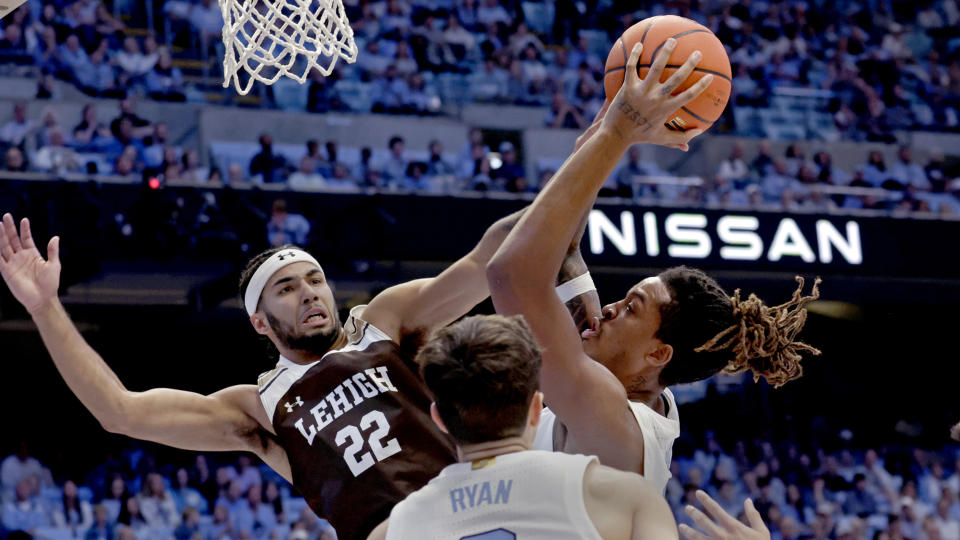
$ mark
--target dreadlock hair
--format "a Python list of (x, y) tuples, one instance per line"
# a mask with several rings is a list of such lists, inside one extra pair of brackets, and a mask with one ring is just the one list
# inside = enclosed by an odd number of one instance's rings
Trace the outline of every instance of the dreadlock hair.
[(269, 257), (282, 250), (289, 249), (303, 249), (298, 246), (291, 244), (286, 244), (276, 247), (270, 248), (260, 253), (249, 261), (241, 273), (239, 287), (239, 294), (241, 306), (244, 306), (246, 290), (256, 271)]
[(819, 277), (815, 282), (810, 296), (802, 296), (804, 280), (797, 276), (799, 285), (790, 301), (776, 306), (767, 306), (753, 293), (745, 300), (741, 300), (739, 289), (729, 297), (717, 282), (699, 270), (683, 267), (675, 267), (665, 271), (659, 276), (671, 293), (671, 301), (660, 308), (661, 322), (656, 337), (674, 348), (673, 357), (660, 373), (660, 383), (665, 386), (702, 380), (722, 371), (730, 374), (751, 370), (756, 381), (762, 376), (776, 388), (802, 375), (801, 352), (819, 355), (818, 349), (796, 339), (806, 320), (806, 303), (819, 298)]
[(435, 332), (416, 357), (424, 383), (434, 396), (438, 412), (450, 434), (459, 444), (486, 442), (522, 434), (525, 428), (529, 407), (540, 381), (541, 351), (522, 316), (476, 315), (465, 319)]

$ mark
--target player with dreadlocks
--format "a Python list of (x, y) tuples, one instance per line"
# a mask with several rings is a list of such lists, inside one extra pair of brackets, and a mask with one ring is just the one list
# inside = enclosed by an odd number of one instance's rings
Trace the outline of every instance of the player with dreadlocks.
[[(578, 225), (568, 217), (586, 215), (602, 185), (631, 144), (668, 140), (682, 150), (697, 132), (665, 132), (664, 122), (670, 113), (709, 84), (709, 76), (672, 99), (663, 100), (690, 74), (698, 59), (697, 52), (663, 84), (659, 76), (676, 43), (669, 39), (644, 81), (637, 74), (640, 45), (632, 53), (624, 85), (607, 110), (601, 112), (579, 149), (568, 159), (517, 224), (486, 269), (492, 297), (499, 314), (523, 314), (543, 350), (542, 387), (549, 410), (544, 413), (534, 448), (597, 455), (603, 464), (644, 475), (662, 492), (668, 480), (673, 440), (680, 434), (677, 408), (668, 386), (705, 379), (721, 371), (733, 373), (749, 370), (777, 386), (801, 376), (801, 353), (819, 354), (815, 348), (795, 340), (806, 319), (805, 304), (818, 296), (816, 283), (811, 296), (802, 296), (803, 280), (789, 303), (770, 307), (752, 294), (744, 301), (738, 290), (732, 297), (702, 271), (684, 267), (671, 268), (630, 288), (624, 298), (606, 306), (590, 327), (579, 332), (553, 289), (554, 278)], [(574, 295), (589, 286), (571, 290)]]

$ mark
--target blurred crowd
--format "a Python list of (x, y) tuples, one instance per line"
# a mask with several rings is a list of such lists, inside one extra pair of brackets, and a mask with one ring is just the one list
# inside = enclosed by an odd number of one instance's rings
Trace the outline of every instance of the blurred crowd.
[[(336, 140), (309, 140), (301, 144), (276, 145), (268, 132), (259, 135), (256, 147), (249, 145), (221, 157), (214, 148), (205, 166), (197, 148), (181, 147), (171, 139), (167, 125), (138, 115), (134, 99), (119, 100), (117, 112), (107, 121), (92, 103), (84, 107), (80, 117), (64, 123), (51, 108), (43, 112), (40, 118), (28, 118), (26, 104), (14, 105), (12, 119), (0, 127), (1, 171), (115, 175), (136, 183), (153, 179), (157, 186), (182, 184), (215, 187), (281, 186), (289, 190), (358, 193), (369, 189), (451, 194), (471, 192), (534, 194), (548, 182), (559, 164), (548, 160), (524, 164), (520, 149), (508, 140), (492, 141), (482, 129), (472, 129), (463, 148), (447, 148), (441, 140), (432, 140), (425, 151), (408, 149), (402, 135), (387, 136), (381, 148), (341, 148)], [(632, 148), (601, 190), (603, 196), (695, 207), (746, 208), (758, 210), (828, 212), (867, 209), (897, 214), (960, 217), (960, 173), (940, 149), (929, 149), (923, 162), (914, 159), (912, 147), (900, 146), (893, 160), (880, 151), (864, 151), (862, 162), (849, 171), (835, 165), (830, 148), (814, 143), (796, 143), (775, 154), (766, 140), (746, 148), (742, 142), (733, 143), (731, 153), (703, 178), (682, 178), (643, 158), (640, 146)]]
[(840, 439), (848, 442), (833, 450), (791, 441), (756, 440), (736, 443), (732, 448), (723, 448), (708, 431), (694, 450), (673, 458), (673, 477), (668, 484), (667, 495), (679, 523), (693, 524), (681, 509), (684, 504), (696, 504), (695, 490), (705, 489), (729, 514), (743, 518), (744, 499), (750, 497), (770, 529), (774, 540), (814, 539), (819, 540), (952, 540), (960, 538), (960, 455), (955, 446), (933, 451), (897, 445), (860, 449), (850, 443), (851, 432), (840, 432)]
[(0, 521), (0, 537), (16, 540), (37, 537), (58, 540), (334, 540), (336, 536), (330, 524), (313, 513), (302, 498), (292, 494), (289, 484), (265, 466), (255, 465), (248, 455), (225, 459), (199, 454), (191, 464), (158, 463), (153, 455), (137, 447), (116, 459), (109, 459), (81, 479), (58, 477), (32, 455), (24, 442), (17, 451), (0, 462), (0, 498), (3, 506)]
[[(706, 490), (729, 514), (742, 517), (744, 498), (751, 497), (776, 540), (814, 539), (819, 540), (957, 540), (960, 536), (960, 459), (956, 446), (933, 450), (897, 445), (862, 449), (848, 443), (829, 451), (817, 445), (787, 441), (747, 440), (726, 448), (708, 431), (693, 445), (680, 445), (675, 450), (666, 496), (679, 523), (691, 523), (682, 509), (685, 504), (699, 505), (694, 496), (696, 489)], [(255, 464), (248, 456), (198, 454), (188, 462), (163, 462), (138, 443), (119, 457), (109, 457), (94, 469), (72, 478), (62, 472), (66, 463), (40, 463), (23, 442), (17, 451), (0, 462), (1, 537), (18, 540), (29, 534), (57, 540), (331, 540), (337, 537), (327, 521), (317, 518), (286, 482), (264, 465)]]
[[(820, 112), (832, 115), (834, 136), (857, 140), (894, 141), (897, 129), (951, 130), (960, 127), (960, 12), (956, 0), (924, 0), (917, 4), (889, 0), (779, 3), (765, 0), (725, 1), (674, 0), (642, 5), (622, 0), (602, 0), (597, 6), (573, 0), (345, 0), (344, 5), (361, 52), (355, 65), (340, 63), (328, 78), (312, 72), (304, 102), (287, 103), (288, 97), (264, 88), (264, 105), (321, 112), (333, 109), (412, 114), (438, 114), (445, 103), (471, 101), (539, 106), (545, 108), (544, 123), (552, 127), (583, 128), (603, 104), (603, 65), (611, 44), (627, 26), (647, 16), (676, 13), (707, 25), (727, 46), (734, 74), (732, 102), (739, 107), (768, 107), (779, 89), (827, 91), (829, 99)], [(38, 66), (42, 74), (37, 97), (51, 97), (53, 78), (65, 79), (91, 96), (122, 97), (131, 92), (161, 100), (207, 99), (200, 88), (211, 80), (187, 80), (181, 67), (203, 63), (202, 74), (216, 79), (223, 50), (218, 38), (223, 22), (219, 5), (213, 0), (159, 0), (146, 7), (121, 1), (110, 9), (100, 0), (29, 2), (5, 19), (0, 30), (0, 63)], [(162, 25), (147, 29), (143, 12), (151, 5)], [(721, 122), (746, 134), (747, 126), (735, 126), (732, 113)]]

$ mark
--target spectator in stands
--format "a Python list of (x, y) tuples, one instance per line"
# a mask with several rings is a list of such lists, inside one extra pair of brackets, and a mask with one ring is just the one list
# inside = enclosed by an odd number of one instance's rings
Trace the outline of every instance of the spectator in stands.
[(183, 77), (179, 68), (174, 66), (170, 50), (162, 46), (158, 51), (158, 59), (152, 70), (147, 73), (145, 80), (146, 89), (152, 99), (162, 101), (180, 102), (185, 101)]
[(361, 72), (364, 80), (375, 80), (383, 74), (392, 63), (390, 57), (381, 54), (378, 40), (370, 40), (366, 45), (364, 51), (359, 54), (355, 65)]
[(287, 185), (291, 188), (297, 190), (321, 189), (325, 183), (322, 175), (317, 172), (316, 158), (306, 155), (301, 160), (297, 171), (291, 173), (287, 180)]
[(571, 103), (564, 97), (563, 93), (558, 91), (554, 93), (551, 106), (544, 119), (544, 124), (548, 127), (555, 128), (578, 129), (583, 129), (585, 120), (582, 111), (575, 105)]
[(181, 160), (181, 178), (184, 182), (195, 183), (204, 183), (208, 177), (209, 171), (205, 168), (201, 167), (199, 154), (197, 150), (193, 149), (189, 149), (183, 152)]
[(101, 44), (89, 57), (89, 62), (81, 68), (77, 68), (75, 75), (81, 90), (88, 95), (95, 97), (118, 98), (125, 98), (125, 91), (118, 87), (113, 67), (107, 60), (107, 43), (104, 39)]
[(74, 127), (72, 135), (73, 143), (79, 151), (97, 151), (102, 148), (112, 140), (113, 136), (107, 125), (98, 120), (96, 107), (92, 104), (88, 104), (83, 107), (81, 122)]
[(948, 180), (944, 165), (945, 159), (943, 151), (939, 148), (931, 148), (928, 161), (924, 168), (924, 172), (933, 192), (940, 193), (945, 191)]
[(286, 163), (283, 157), (273, 153), (273, 139), (271, 135), (263, 132), (259, 137), (259, 143), (261, 147), (261, 151), (253, 157), (250, 163), (249, 170), (251, 176), (259, 175), (262, 179), (262, 183), (272, 183), (281, 181), (280, 175)]
[(181, 522), (172, 533), (175, 540), (196, 540), (202, 537), (200, 521), (200, 513), (196, 508), (188, 506), (182, 510)]
[(477, 24), (484, 26), (492, 24), (501, 24), (506, 26), (511, 24), (512, 20), (510, 16), (504, 8), (497, 0), (482, 0), (482, 4), (476, 9), (476, 16)]
[(517, 185), (518, 178), (524, 178), (525, 183), (526, 172), (522, 165), (517, 160), (516, 148), (510, 141), (505, 141), (500, 144), (499, 149), (502, 161), (501, 166), (493, 170), (492, 174), (495, 179), (495, 185), (497, 189), (504, 189), (509, 185)]
[(905, 188), (909, 186), (921, 191), (929, 191), (931, 186), (924, 168), (918, 164), (913, 162), (911, 149), (907, 146), (900, 146), (898, 153), (898, 162), (891, 166), (888, 174), (889, 178), (895, 181)]
[(414, 73), (409, 77), (408, 86), (408, 92), (404, 104), (404, 108), (413, 113), (418, 114), (430, 114), (437, 113), (440, 109), (441, 103), (439, 97), (432, 87), (426, 85), (424, 77), (419, 73)]
[(0, 62), (7, 62), (19, 64), (28, 64), (32, 62), (32, 57), (28, 52), (27, 45), (22, 28), (18, 24), (10, 23), (3, 30), (3, 36), (0, 40)]
[(399, 136), (392, 136), (388, 142), (389, 154), (388, 156), (379, 168), (382, 172), (386, 181), (393, 183), (399, 183), (405, 176), (409, 162), (405, 156), (405, 142), (403, 138)]
[[(18, 147), (11, 147), (5, 152), (5, 157), (3, 170), (14, 172), (26, 172), (29, 168), (23, 153)], [(13, 490), (4, 489), (4, 491), (11, 491)]]
[(60, 129), (55, 129), (50, 132), (50, 140), (49, 144), (39, 149), (34, 157), (33, 162), (35, 168), (42, 171), (59, 173), (70, 172), (79, 172), (81, 164), (75, 151), (65, 145), (64, 135)]
[(262, 501), (262, 490), (260, 485), (256, 485), (249, 488), (246, 494), (244, 504), (238, 505), (237, 510), (233, 515), (234, 526), (237, 530), (249, 534), (256, 539), (266, 539), (277, 525), (276, 516), (273, 509)]
[(460, 23), (464, 25), (464, 27), (473, 32), (482, 31), (483, 25), (478, 22), (477, 17), (477, 4), (476, 0), (458, 0), (455, 12)]
[(430, 187), (428, 180), (426, 176), (427, 166), (423, 162), (415, 161), (409, 163), (403, 177), (391, 187), (413, 191), (428, 191)]
[(325, 179), (323, 187), (325, 191), (341, 192), (346, 193), (358, 192), (359, 188), (355, 180), (350, 175), (349, 170), (345, 164), (341, 163), (336, 163), (333, 168), (333, 173), (331, 177)]
[(282, 497), (276, 481), (269, 481), (264, 484), (264, 503), (268, 505), (273, 511), (275, 520), (277, 524), (282, 525), (287, 522)]
[(106, 507), (102, 504), (97, 504), (93, 509), (93, 516), (94, 520), (92, 525), (84, 534), (83, 540), (116, 540), (115, 524), (110, 518), (110, 513)]
[(442, 37), (452, 53), (455, 61), (459, 62), (464, 60), (470, 56), (474, 51), (476, 47), (476, 39), (470, 32), (463, 27), (455, 14), (448, 14), (446, 27), (443, 32)]
[[(15, 488), (22, 479), (29, 478), (34, 478), (37, 482), (36, 486), (52, 484), (49, 471), (35, 457), (31, 456), (29, 446), (25, 440), (21, 439), (16, 444), (17, 451), (0, 461), (0, 487), (3, 491), (2, 499), (7, 500), (11, 499)], [(10, 157), (9, 152), (6, 159), (9, 165)]]
[(241, 186), (248, 183), (249, 181), (245, 174), (244, 169), (240, 164), (232, 163), (227, 167), (226, 185), (231, 186)]
[(41, 503), (36, 495), (38, 483), (37, 477), (31, 475), (22, 478), (16, 482), (14, 490), (14, 499), (3, 506), (0, 522), (6, 530), (11, 532), (22, 531), (32, 536), (35, 534), (37, 528), (49, 525), (48, 511)]
[(203, 540), (231, 540), (236, 537), (232, 525), (231, 517), (228, 507), (219, 503), (214, 509), (213, 520), (205, 529), (203, 535)]
[(331, 525), (325, 520), (318, 518), (309, 507), (304, 507), (297, 521), (292, 525), (290, 535), (288, 540), (336, 540), (337, 536)]
[[(164, 154), (169, 146), (169, 132), (167, 124), (163, 122), (152, 125), (152, 134), (144, 138), (142, 153), (144, 163), (148, 168), (162, 170), (165, 158)], [(179, 148), (173, 147), (174, 151), (178, 152)]]
[[(125, 505), (126, 500), (131, 497), (127, 490), (126, 483), (122, 475), (116, 472), (112, 477), (109, 483), (109, 488), (107, 496), (100, 502), (107, 510), (110, 523), (116, 523)], [(115, 174), (121, 174), (115, 168)]]
[(472, 98), (478, 101), (501, 101), (506, 97), (508, 75), (506, 71), (499, 67), (492, 58), (487, 58), (483, 63), (482, 68), (471, 73), (468, 79), (470, 92)]
[(769, 168), (773, 165), (773, 160), (770, 148), (769, 141), (765, 140), (761, 140), (758, 144), (757, 149), (757, 154), (751, 162), (750, 167), (752, 175), (756, 177), (762, 177), (766, 175)]
[(398, 75), (396, 67), (392, 65), (387, 66), (383, 74), (375, 80), (372, 94), (373, 112), (395, 114), (403, 113), (410, 111), (411, 92), (406, 80)]
[(147, 525), (154, 528), (172, 529), (180, 523), (180, 517), (173, 496), (165, 486), (163, 477), (159, 473), (153, 472), (147, 474), (142, 491), (136, 497), (140, 512)]
[(197, 510), (202, 513), (207, 513), (208, 507), (208, 503), (198, 490), (191, 487), (187, 470), (183, 467), (179, 467), (175, 473), (174, 479), (175, 481), (171, 491), (173, 497), (178, 511), (183, 512), (185, 508), (189, 507)]
[(252, 459), (247, 455), (239, 455), (237, 465), (238, 474), (237, 479), (241, 486), (241, 490), (245, 493), (253, 486), (260, 486), (262, 483), (262, 478), (259, 469), (253, 463)]
[(740, 181), (744, 181), (750, 176), (748, 167), (743, 160), (744, 149), (741, 142), (737, 141), (733, 145), (730, 155), (721, 162), (716, 173), (719, 177), (733, 182)]
[[(135, 113), (135, 105), (132, 99), (128, 98), (120, 101), (119, 106), (120, 114), (110, 122), (110, 129), (113, 134), (125, 144), (130, 144), (122, 139), (126, 138), (133, 139), (140, 139), (150, 134), (152, 131), (151, 123)], [(121, 124), (123, 120), (129, 120), (131, 131), (125, 137), (122, 133)]]
[(875, 500), (873, 494), (869, 493), (866, 476), (861, 473), (857, 473), (853, 479), (854, 490), (850, 493), (848, 493), (842, 507), (845, 514), (858, 516), (864, 518), (877, 512), (877, 505)]
[(69, 529), (74, 537), (84, 532), (93, 525), (93, 514), (92, 509), (88, 501), (79, 499), (78, 488), (74, 481), (67, 479), (63, 485), (61, 501), (52, 509), (52, 524), (57, 527)]
[(129, 36), (124, 39), (123, 45), (123, 49), (115, 54), (114, 59), (120, 70), (120, 81), (122, 85), (127, 86), (134, 84), (140, 84), (147, 73), (152, 70), (158, 59), (158, 54), (148, 56), (142, 53), (138, 41), (133, 36)]
[(890, 174), (885, 163), (885, 160), (882, 152), (875, 150), (869, 152), (867, 164), (863, 167), (864, 180), (872, 186), (876, 187), (880, 187), (884, 185), (890, 177)]
[[(39, 38), (35, 38), (37, 42), (33, 49), (33, 55), (36, 65), (49, 72), (59, 72), (61, 68), (59, 64), (59, 45), (57, 42), (56, 30), (51, 26), (42, 26), (39, 30)], [(53, 9), (53, 5), (49, 5), (45, 7)]]
[(59, 48), (59, 60), (66, 69), (68, 77), (75, 78), (77, 73), (81, 71), (89, 70), (90, 61), (88, 55), (81, 45), (80, 38), (75, 34), (70, 34)]
[[(771, 202), (783, 200), (783, 192), (791, 188), (796, 184), (796, 180), (787, 175), (787, 167), (785, 161), (781, 159), (774, 160), (772, 169), (761, 179), (761, 189), (765, 199)], [(793, 196), (792, 190), (789, 198)]]
[(428, 149), (429, 155), (427, 161), (427, 174), (431, 176), (446, 176), (455, 174), (455, 170), (453, 165), (449, 163), (443, 155), (443, 144), (438, 140), (435, 139), (429, 142)]
[(399, 76), (406, 78), (415, 73), (419, 70), (416, 60), (412, 58), (410, 48), (407, 42), (402, 41), (398, 43), (392, 65), (394, 66)]
[[(271, 217), (267, 224), (267, 241), (272, 246), (280, 246), (286, 244), (306, 245), (311, 228), (309, 221), (302, 214), (288, 213), (286, 200), (277, 198), (272, 204)], [(226, 500), (231, 506), (236, 505), (242, 493), (242, 484), (237, 480), (233, 480), (229, 488)], [(232, 513), (236, 508), (231, 508)]]
[[(201, 493), (208, 503), (208, 507), (212, 508), (212, 504), (217, 495), (217, 486), (215, 476), (211, 473), (207, 459), (204, 454), (198, 454), (194, 460), (194, 465), (190, 472), (194, 487)], [(213, 167), (210, 172), (210, 177), (215, 172), (220, 173), (219, 169)], [(209, 176), (207, 182), (213, 181)]]
[(200, 0), (200, 3), (195, 3), (191, 6), (189, 14), (189, 21), (194, 30), (199, 34), (201, 41), (201, 45), (206, 49), (210, 42), (216, 40), (220, 39), (223, 29), (224, 22), (222, 16), (222, 12), (218, 3), (213, 0)]
[(0, 142), (10, 145), (17, 146), (22, 146), (27, 137), (33, 134), (38, 128), (37, 123), (27, 117), (27, 113), (26, 104), (21, 102), (14, 105), (13, 112), (13, 119), (0, 127)]
[[(613, 185), (606, 187), (607, 191), (604, 192), (604, 196), (613, 196), (626, 198), (630, 198), (634, 196), (634, 177), (656, 175), (658, 172), (655, 167), (641, 161), (641, 146), (634, 145), (628, 150), (626, 162), (615, 174)], [(650, 186), (643, 186), (637, 196), (642, 197), (648, 197), (653, 196), (656, 190)]]

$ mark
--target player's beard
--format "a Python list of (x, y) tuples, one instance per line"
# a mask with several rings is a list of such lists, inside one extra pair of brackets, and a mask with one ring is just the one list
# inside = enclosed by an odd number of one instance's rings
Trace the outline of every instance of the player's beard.
[(297, 334), (292, 327), (283, 323), (268, 311), (264, 310), (268, 323), (278, 340), (288, 349), (303, 351), (314, 354), (323, 354), (331, 348), (339, 336), (341, 328), (338, 313), (334, 310), (332, 314), (334, 324), (317, 333), (309, 335)]

